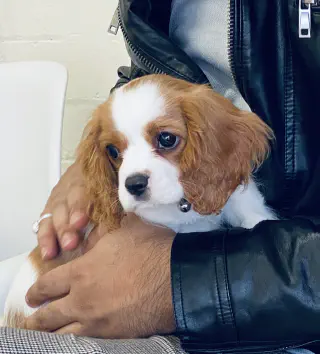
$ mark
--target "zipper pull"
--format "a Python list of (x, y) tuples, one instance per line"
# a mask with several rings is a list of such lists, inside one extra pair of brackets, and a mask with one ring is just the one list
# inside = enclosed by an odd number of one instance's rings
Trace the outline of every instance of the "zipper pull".
[(299, 0), (299, 38), (310, 38), (311, 36), (311, 5), (316, 0)]
[(118, 6), (115, 11), (111, 21), (108, 29), (108, 33), (112, 34), (113, 35), (117, 35), (119, 29), (120, 23), (119, 25), (118, 10)]

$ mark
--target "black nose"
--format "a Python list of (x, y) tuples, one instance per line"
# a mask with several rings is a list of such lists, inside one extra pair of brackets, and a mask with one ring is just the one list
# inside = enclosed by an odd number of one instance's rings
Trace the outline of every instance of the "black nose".
[(135, 196), (141, 196), (145, 191), (147, 187), (148, 183), (149, 176), (142, 174), (136, 174), (131, 176), (130, 176), (126, 179), (125, 184), (125, 186), (129, 193)]

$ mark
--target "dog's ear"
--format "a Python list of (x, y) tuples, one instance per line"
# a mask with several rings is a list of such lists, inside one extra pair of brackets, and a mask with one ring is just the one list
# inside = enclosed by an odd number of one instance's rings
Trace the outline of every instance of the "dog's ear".
[(100, 145), (99, 137), (101, 133), (101, 129), (100, 119), (101, 109), (99, 108), (94, 112), (93, 117), (86, 127), (83, 138), (78, 148), (77, 159), (81, 166), (86, 188), (91, 205), (88, 211), (90, 217), (93, 222), (97, 224), (105, 221), (111, 229), (119, 227), (122, 211), (118, 196), (118, 173), (113, 165), (112, 165), (106, 152)]
[(219, 213), (226, 203), (230, 196), (240, 184), (246, 184), (253, 170), (263, 162), (269, 150), (269, 139), (273, 137), (271, 129), (253, 113), (239, 110), (228, 100), (214, 92), (210, 87), (197, 85), (191, 88), (181, 101), (181, 106), (188, 132), (188, 139), (180, 161), (181, 179), (187, 200), (192, 204), (195, 211), (201, 214)]

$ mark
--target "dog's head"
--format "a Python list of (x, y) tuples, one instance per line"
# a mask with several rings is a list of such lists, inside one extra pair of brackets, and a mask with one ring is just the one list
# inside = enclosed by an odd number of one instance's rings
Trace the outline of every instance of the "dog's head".
[(90, 197), (94, 205), (92, 213), (93, 220), (97, 222), (107, 218), (109, 223), (124, 210), (142, 214), (146, 210), (164, 205), (178, 204), (181, 199), (185, 198), (192, 204), (193, 210), (202, 215), (216, 213), (220, 211), (238, 185), (246, 183), (255, 167), (259, 166), (266, 156), (269, 146), (268, 141), (272, 134), (271, 129), (254, 114), (239, 110), (229, 101), (216, 93), (206, 86), (192, 84), (162, 75), (152, 75), (132, 81), (114, 92), (107, 101), (96, 110), (87, 128), (87, 133), (80, 145), (78, 157), (82, 165)]

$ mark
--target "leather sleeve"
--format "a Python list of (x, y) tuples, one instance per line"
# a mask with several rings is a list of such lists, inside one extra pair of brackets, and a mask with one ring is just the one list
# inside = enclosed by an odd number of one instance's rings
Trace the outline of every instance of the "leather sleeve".
[(188, 234), (177, 234), (172, 249), (172, 279), (173, 297), (178, 334), (183, 338), (184, 343), (209, 343), (213, 346), (217, 344), (234, 343), (240, 344), (259, 342), (279, 342), (307, 340), (319, 338), (320, 330), (320, 227), (309, 220), (303, 218), (285, 221), (264, 221), (251, 230), (237, 229)]

